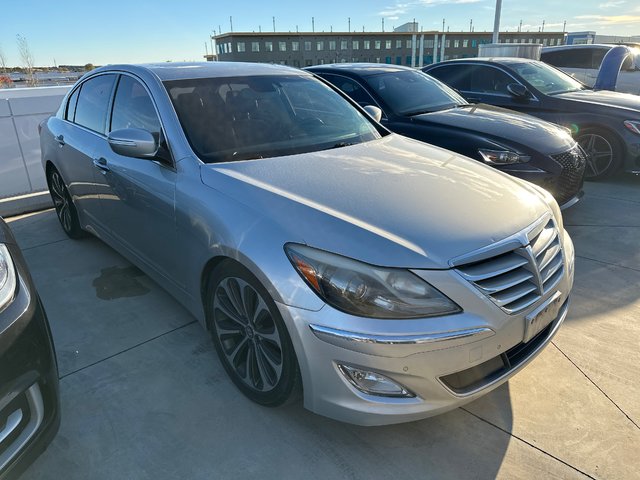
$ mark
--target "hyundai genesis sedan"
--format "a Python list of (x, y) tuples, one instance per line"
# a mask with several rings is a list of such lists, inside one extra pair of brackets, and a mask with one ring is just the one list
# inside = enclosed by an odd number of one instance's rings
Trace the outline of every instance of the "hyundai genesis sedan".
[(57, 213), (64, 231), (74, 239), (88, 232), (101, 238), (163, 286), (209, 330), (222, 365), (239, 390), (256, 403), (275, 407), (303, 395), (305, 406), (314, 412), (355, 424), (379, 425), (413, 420), (444, 412), (485, 394), (515, 374), (549, 343), (566, 316), (573, 279), (574, 252), (556, 200), (544, 190), (452, 152), (392, 134), (349, 98), (307, 72), (276, 65), (216, 62), (205, 64), (118, 65), (99, 68), (84, 76), (69, 92), (57, 113), (41, 125), (42, 160)]
[(57, 363), (48, 321), (23, 257), (6, 223), (0, 217), (0, 480), (15, 479), (46, 447), (58, 430), (60, 420)]
[(321, 65), (305, 68), (336, 86), (362, 106), (371, 105), (379, 107), (383, 113), (381, 123), (393, 132), (448, 149), (485, 163), (504, 172), (532, 182), (545, 188), (552, 193), (563, 209), (578, 202), (581, 197), (586, 159), (582, 150), (564, 128), (522, 113), (484, 104), (470, 104), (456, 92), (438, 80), (412, 68), (402, 66), (360, 63), (354, 64), (341, 63), (332, 65)]

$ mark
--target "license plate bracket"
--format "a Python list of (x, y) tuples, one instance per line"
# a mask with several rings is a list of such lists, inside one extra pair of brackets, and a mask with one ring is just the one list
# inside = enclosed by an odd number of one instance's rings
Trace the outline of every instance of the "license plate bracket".
[(562, 305), (562, 295), (560, 291), (557, 291), (541, 305), (525, 317), (525, 322), (524, 343), (528, 342), (553, 321), (557, 318), (559, 312)]

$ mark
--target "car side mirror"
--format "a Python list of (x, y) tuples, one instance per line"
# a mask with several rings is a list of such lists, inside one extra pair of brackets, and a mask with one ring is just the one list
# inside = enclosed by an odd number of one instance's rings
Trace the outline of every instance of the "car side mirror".
[(367, 114), (377, 122), (380, 122), (382, 117), (382, 110), (379, 108), (375, 106), (371, 105), (368, 105), (363, 107)]
[(107, 140), (112, 150), (116, 153), (120, 155), (137, 158), (152, 158), (157, 154), (159, 147), (158, 142), (150, 132), (146, 130), (137, 128), (127, 128), (113, 131), (108, 135)]
[(524, 99), (528, 97), (529, 93), (528, 89), (524, 85), (517, 83), (512, 83), (507, 85), (507, 89), (510, 94), (515, 98)]

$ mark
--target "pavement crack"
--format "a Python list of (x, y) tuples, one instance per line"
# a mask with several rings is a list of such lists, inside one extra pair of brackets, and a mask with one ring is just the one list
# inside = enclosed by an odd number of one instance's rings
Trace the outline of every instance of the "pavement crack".
[(66, 374), (59, 376), (59, 380), (61, 380), (72, 375), (120, 355), (155, 340), (189, 326), (194, 324), (197, 320), (194, 320), (187, 323), (162, 333), (132, 346), (117, 352), (104, 358), (82, 367)]
[(62, 239), (61, 239), (45, 243), (31, 246), (30, 247), (22, 248), (21, 246), (21, 249), (23, 252), (46, 246), (47, 246), (63, 242), (70, 241), (70, 239), (68, 238), (64, 238)]
[(588, 381), (594, 385), (624, 416), (637, 428), (640, 430), (640, 426), (614, 401), (601, 387), (600, 387), (565, 353), (553, 340), (552, 342), (553, 346), (579, 371), (586, 377)]
[(609, 266), (612, 266), (621, 268), (637, 272), (640, 272), (640, 269), (626, 266), (615, 263), (608, 262), (596, 259), (582, 255), (575, 255), (577, 259), (578, 258), (584, 259), (598, 263)]
[(559, 462), (581, 474), (590, 479), (596, 480), (594, 477), (556, 456), (548, 452), (526, 440), (520, 437), (492, 422), (472, 412), (464, 407), (460, 407), (460, 409), (473, 416), (479, 420), (497, 429), (523, 443), (531, 447), (545, 455)]

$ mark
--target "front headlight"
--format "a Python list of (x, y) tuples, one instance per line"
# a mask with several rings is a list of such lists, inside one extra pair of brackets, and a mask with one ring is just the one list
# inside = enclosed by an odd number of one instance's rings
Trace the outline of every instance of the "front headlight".
[(11, 257), (8, 250), (4, 244), (0, 244), (0, 312), (2, 311), (13, 301), (16, 289), (16, 275)]
[(485, 163), (492, 165), (502, 165), (520, 163), (528, 162), (530, 160), (530, 156), (522, 155), (512, 151), (504, 150), (504, 151), (484, 149), (479, 149), (478, 151)]
[(335, 254), (297, 244), (286, 244), (285, 252), (296, 270), (306, 282), (324, 301), (335, 308), (350, 314), (363, 317), (390, 319), (416, 318), (457, 313), (461, 311), (460, 307), (436, 289), (414, 274), (404, 269), (377, 267)]
[(640, 121), (637, 121), (627, 120), (623, 122), (625, 127), (633, 133), (640, 135)]

